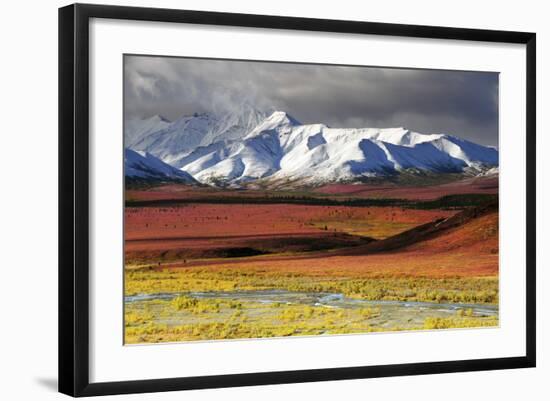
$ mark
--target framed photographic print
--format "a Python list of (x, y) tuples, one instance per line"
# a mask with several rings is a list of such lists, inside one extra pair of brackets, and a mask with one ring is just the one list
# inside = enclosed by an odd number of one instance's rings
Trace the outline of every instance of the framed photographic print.
[(59, 390), (65, 394), (82, 396), (533, 367), (535, 362), (535, 33), (529, 33), (207, 12), (77, 4), (59, 9)]

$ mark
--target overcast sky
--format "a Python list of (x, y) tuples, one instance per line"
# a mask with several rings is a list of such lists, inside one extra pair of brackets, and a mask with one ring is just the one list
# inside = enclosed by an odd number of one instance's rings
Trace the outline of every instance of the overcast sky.
[(332, 127), (403, 127), (423, 133), (446, 133), (456, 135), (482, 144), (498, 146), (498, 73), (399, 69), (278, 63), (139, 56), (126, 56), (124, 65), (125, 103), (126, 117), (148, 117), (158, 113), (171, 120), (197, 112), (222, 112), (236, 110), (245, 102), (263, 111), (284, 110), (303, 123), (324, 123)]

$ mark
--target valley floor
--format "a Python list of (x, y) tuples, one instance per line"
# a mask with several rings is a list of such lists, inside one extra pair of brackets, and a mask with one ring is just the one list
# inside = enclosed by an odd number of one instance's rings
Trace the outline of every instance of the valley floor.
[[(216, 202), (209, 204), (213, 191), (184, 187), (169, 186), (169, 191), (157, 188), (127, 191), (129, 201), (148, 199), (173, 199), (167, 204), (127, 205), (125, 213), (125, 343), (163, 342), (283, 336), (340, 334), (385, 331), (498, 326), (498, 209), (491, 193), (478, 199), (480, 205), (467, 205), (448, 208), (428, 208), (428, 203), (409, 206), (351, 206), (347, 204), (265, 203), (270, 194), (251, 193), (261, 202), (250, 202), (251, 195), (227, 191), (228, 198), (246, 196), (246, 203), (221, 203), (219, 191), (215, 196)], [(309, 194), (300, 193), (301, 200)]]

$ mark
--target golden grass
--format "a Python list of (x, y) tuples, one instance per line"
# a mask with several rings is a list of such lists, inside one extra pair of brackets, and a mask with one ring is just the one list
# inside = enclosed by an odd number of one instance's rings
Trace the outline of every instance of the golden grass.
[(226, 269), (185, 269), (161, 271), (155, 270), (127, 270), (125, 278), (125, 291), (127, 295), (168, 292), (220, 291), (283, 289), (288, 291), (342, 293), (348, 297), (373, 300), (426, 301), (430, 302), (497, 303), (499, 294), (498, 277), (494, 276), (484, 277), (446, 277), (442, 278), (386, 275), (382, 274), (370, 277), (322, 276), (311, 276), (292, 273), (284, 273), (268, 271), (250, 271), (246, 269), (230, 268)]
[(129, 344), (203, 340), (279, 337), (292, 336), (366, 333), (371, 332), (496, 326), (499, 318), (474, 316), (470, 312), (461, 310), (455, 317), (429, 317), (415, 324), (410, 324), (402, 320), (393, 325), (380, 324), (385, 321), (378, 307), (369, 307), (344, 309), (295, 304), (276, 304), (267, 305), (251, 302), (235, 308), (235, 301), (212, 299), (193, 299), (186, 297), (178, 297), (170, 301), (144, 301), (145, 306), (127, 305), (125, 316), (125, 342)]
[(424, 325), (423, 329), (439, 329), (462, 328), (492, 327), (498, 326), (498, 318), (493, 316), (491, 317), (482, 318), (466, 317), (450, 317), (446, 318), (436, 317), (429, 317), (425, 319)]

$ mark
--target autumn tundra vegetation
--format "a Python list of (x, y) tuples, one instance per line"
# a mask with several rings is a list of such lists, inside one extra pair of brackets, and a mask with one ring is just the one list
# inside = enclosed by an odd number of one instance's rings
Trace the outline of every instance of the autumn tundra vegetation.
[(499, 294), (498, 263), (498, 183), (481, 179), (426, 186), (345, 185), (341, 184), (297, 191), (237, 190), (169, 183), (154, 185), (129, 184), (126, 190), (125, 223), (125, 342), (135, 343), (340, 334), (497, 326)]

